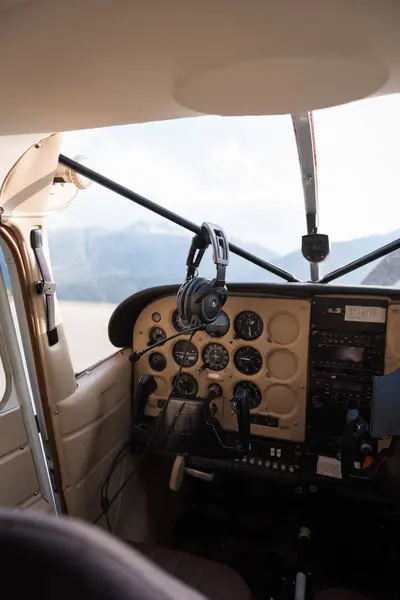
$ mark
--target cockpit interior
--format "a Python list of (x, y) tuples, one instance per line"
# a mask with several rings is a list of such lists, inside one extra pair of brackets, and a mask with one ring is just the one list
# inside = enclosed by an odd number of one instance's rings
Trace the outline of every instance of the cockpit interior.
[[(400, 5), (392, 0), (275, 2), (256, 0), (224, 2), (71, 0), (67, 7), (53, 0), (0, 0), (0, 45), (3, 49), (3, 93), (0, 99), (0, 350), (2, 397), (0, 401), (0, 547), (4, 540), (3, 510), (12, 509), (12, 521), (22, 513), (54, 522), (64, 544), (74, 532), (88, 547), (100, 531), (139, 562), (138, 570), (154, 583), (162, 571), (158, 592), (176, 579), (186, 584), (164, 596), (214, 600), (390, 600), (399, 595), (400, 477), (400, 288), (391, 284), (394, 269), (400, 274), (400, 237), (322, 274), (321, 268), (332, 250), (328, 231), (320, 229), (315, 111), (400, 93)], [(114, 179), (106, 169), (96, 168), (76, 151), (74, 159), (62, 147), (63, 132), (188, 119), (200, 120), (208, 114), (224, 118), (282, 114), (290, 117), (304, 204), (303, 234), (297, 245), (309, 274), (307, 280), (241, 246), (212, 212), (203, 222), (195, 222)], [(108, 321), (107, 341), (113, 346), (106, 359), (75, 369), (48, 227), (50, 216), (80, 202), (90, 186), (139, 207), (188, 232), (181, 281), (136, 288), (114, 307)], [(388, 268), (388, 284), (343, 285), (336, 280), (378, 260)], [(230, 276), (233, 254), (281, 280), (232, 282)], [(96, 320), (86, 311), (89, 328), (79, 328), (78, 344), (84, 345), (84, 332), (96, 339)], [(212, 277), (202, 276), (204, 254), (213, 257)], [(90, 279), (90, 269), (72, 281), (77, 289)], [(67, 258), (74, 244), (73, 232), (62, 250)], [(118, 159), (111, 141), (106, 160)], [(150, 257), (147, 247), (134, 266)], [(155, 600), (144, 585), (142, 599)], [(147, 565), (159, 566), (153, 579)], [(74, 232), (81, 227), (80, 219), (73, 219)]]

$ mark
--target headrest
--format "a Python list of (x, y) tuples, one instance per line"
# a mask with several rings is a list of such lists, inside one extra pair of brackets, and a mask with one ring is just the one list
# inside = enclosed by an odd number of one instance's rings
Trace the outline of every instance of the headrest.
[(70, 518), (50, 516), (26, 511), (0, 509), (0, 555), (2, 559), (2, 590), (9, 589), (16, 598), (30, 597), (33, 593), (40, 596), (41, 600), (74, 600), (78, 598), (89, 598), (93, 600), (191, 600), (204, 600), (203, 596), (167, 574), (127, 545), (96, 527)]

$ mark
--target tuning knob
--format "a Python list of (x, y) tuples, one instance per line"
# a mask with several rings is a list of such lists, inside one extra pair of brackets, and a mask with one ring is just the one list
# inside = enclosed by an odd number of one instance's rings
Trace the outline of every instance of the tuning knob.
[(373, 450), (372, 446), (368, 443), (363, 443), (361, 446), (361, 453), (367, 456), (372, 456), (373, 454)]

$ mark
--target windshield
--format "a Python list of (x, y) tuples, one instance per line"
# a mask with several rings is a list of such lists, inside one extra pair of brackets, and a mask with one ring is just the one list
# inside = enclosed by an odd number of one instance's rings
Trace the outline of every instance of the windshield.
[[(205, 117), (67, 133), (64, 137), (62, 152), (71, 157), (84, 153), (95, 170), (200, 225), (205, 219), (223, 226), (229, 239), (255, 254), (280, 266), (302, 280), (309, 279), (309, 265), (300, 252), (301, 236), (307, 232), (298, 155), (290, 116), (231, 118)], [(330, 235), (331, 253), (319, 270), (322, 275), (398, 237), (400, 232), (400, 203), (397, 198), (400, 190), (400, 170), (398, 166), (400, 122), (397, 116), (400, 100), (398, 95), (366, 100), (314, 113), (319, 188), (319, 231)], [(82, 192), (71, 206), (48, 219), (53, 268), (60, 300), (108, 303), (110, 307), (143, 288), (182, 281), (185, 275), (185, 261), (192, 234), (94, 183), (89, 189)], [(227, 281), (280, 281), (277, 277), (238, 257), (232, 255)], [(338, 279), (339, 283), (361, 284), (382, 259)], [(214, 275), (210, 252), (200, 270), (203, 277)], [(399, 276), (391, 277), (390, 284), (398, 286), (400, 267)], [(381, 274), (375, 284), (387, 284)]]

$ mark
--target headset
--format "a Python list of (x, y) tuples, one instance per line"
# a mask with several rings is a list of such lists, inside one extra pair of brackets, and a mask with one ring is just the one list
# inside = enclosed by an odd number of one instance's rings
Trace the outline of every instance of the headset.
[[(192, 327), (211, 324), (218, 317), (227, 298), (226, 277), (226, 269), (229, 263), (229, 245), (225, 233), (219, 226), (204, 222), (199, 233), (194, 236), (186, 261), (187, 271), (186, 279), (178, 291), (177, 298), (177, 308), (180, 318), (188, 323)], [(210, 281), (204, 278), (197, 276), (198, 268), (205, 252), (211, 243), (213, 254), (213, 261), (216, 266), (216, 277)]]

